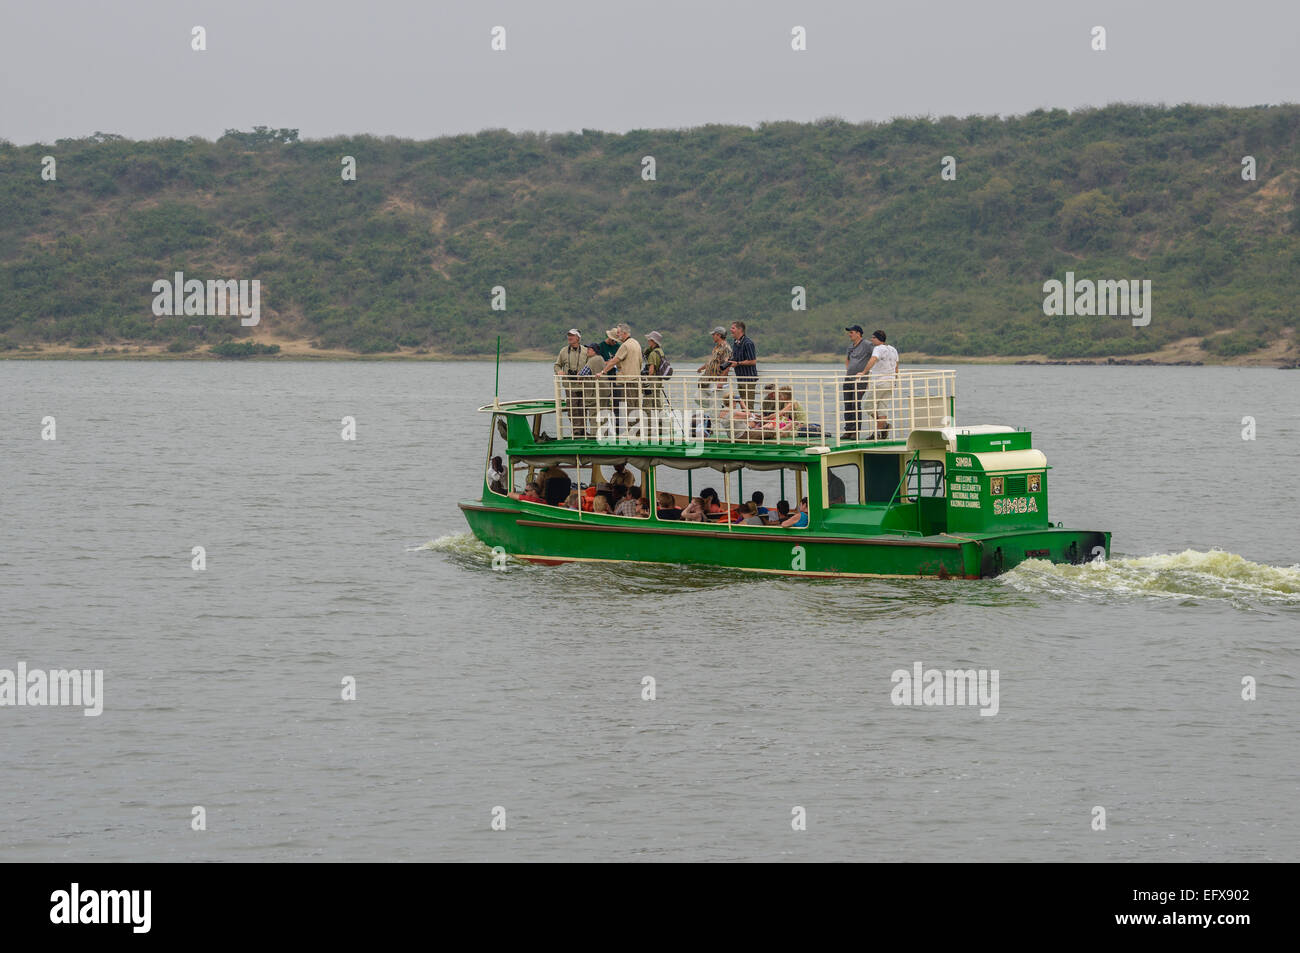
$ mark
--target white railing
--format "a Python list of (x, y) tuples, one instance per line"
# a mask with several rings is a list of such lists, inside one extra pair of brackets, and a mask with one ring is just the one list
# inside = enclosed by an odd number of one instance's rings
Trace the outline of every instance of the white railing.
[(706, 441), (723, 443), (834, 447), (865, 440), (905, 440), (914, 429), (955, 425), (955, 370), (904, 370), (890, 378), (848, 378), (842, 373), (799, 370), (763, 371), (757, 379), (704, 378), (695, 374), (678, 374), (666, 379), (644, 377), (625, 382), (616, 377), (556, 376), (554, 390), (559, 438), (590, 438), (610, 443)]

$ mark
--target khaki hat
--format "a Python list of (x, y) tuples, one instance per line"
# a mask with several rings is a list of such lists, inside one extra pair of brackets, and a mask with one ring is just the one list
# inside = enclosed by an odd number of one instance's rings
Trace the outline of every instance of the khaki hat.
[(651, 331), (647, 336), (647, 340), (652, 340), (660, 344), (662, 343), (662, 338), (660, 332), (656, 331)]
[(725, 328), (721, 326), (717, 326), (711, 330), (711, 334), (726, 336), (727, 332)]
[(572, 328), (568, 330), (567, 334), (578, 336), (580, 339), (582, 336), (579, 330), (575, 328)]
[(618, 331), (617, 328), (610, 328), (605, 333), (607, 339), (616, 339), (618, 335)]

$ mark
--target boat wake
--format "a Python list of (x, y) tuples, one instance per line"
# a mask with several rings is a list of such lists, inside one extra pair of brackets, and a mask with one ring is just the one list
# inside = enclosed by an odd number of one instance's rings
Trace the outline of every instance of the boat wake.
[(1103, 593), (1114, 596), (1170, 598), (1192, 602), (1202, 600), (1225, 601), (1239, 608), (1300, 607), (1300, 566), (1280, 567), (1252, 562), (1237, 554), (1216, 550), (1205, 552), (1188, 550), (1183, 552), (1129, 558), (1116, 556), (1106, 563), (1096, 562), (1079, 565), (1054, 564), (1044, 560), (1028, 560), (999, 578), (999, 582), (1024, 592), (1087, 595)]
[(430, 551), (445, 552), (466, 555), (482, 555), (490, 558), (490, 549), (469, 532), (464, 532), (442, 536), (418, 546), (408, 548), (407, 552)]

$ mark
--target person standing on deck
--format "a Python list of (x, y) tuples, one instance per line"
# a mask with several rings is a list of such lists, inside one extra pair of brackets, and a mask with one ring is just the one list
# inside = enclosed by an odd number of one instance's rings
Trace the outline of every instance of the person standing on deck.
[(622, 343), (603, 371), (598, 376), (616, 375), (612, 400), (618, 425), (617, 432), (625, 430), (623, 414), (619, 410), (620, 402), (627, 402), (627, 418), (631, 418), (633, 409), (637, 409), (637, 417), (639, 423), (640, 383), (640, 373), (642, 362), (642, 347), (631, 334), (630, 325), (622, 323), (615, 329)]
[(581, 391), (576, 381), (571, 387), (567, 379), (576, 378), (585, 361), (580, 332), (574, 327), (567, 332), (567, 345), (560, 350), (554, 365), (555, 375), (566, 379), (564, 392), (567, 403), (572, 431), (575, 436), (581, 436), (584, 428)]
[(606, 360), (599, 355), (597, 343), (589, 342), (584, 346), (585, 360), (583, 366), (578, 372), (578, 380), (575, 385), (579, 395), (573, 402), (574, 409), (572, 414), (575, 421), (575, 435), (581, 437), (589, 437), (595, 432), (597, 425), (595, 417), (598, 404), (596, 375), (605, 368)]
[(721, 326), (717, 326), (711, 331), (713, 346), (705, 364), (696, 370), (701, 376), (699, 383), (700, 393), (699, 400), (713, 428), (717, 429), (721, 409), (720, 400), (727, 381), (727, 374), (724, 368), (731, 361), (732, 351), (726, 339), (727, 330)]
[(605, 332), (606, 338), (595, 346), (598, 353), (604, 361), (610, 360), (618, 350), (619, 342), (617, 329), (610, 329)]
[(584, 351), (581, 341), (581, 333), (575, 328), (571, 328), (567, 333), (567, 344), (560, 351), (554, 364), (555, 374), (559, 376), (572, 377), (577, 375), (584, 362)]
[(723, 370), (734, 370), (738, 392), (746, 407), (752, 409), (754, 402), (754, 394), (758, 375), (755, 343), (746, 335), (746, 324), (742, 321), (734, 321), (730, 329), (733, 336), (732, 356)]
[(844, 432), (840, 438), (846, 440), (856, 440), (860, 436), (861, 400), (868, 388), (867, 371), (868, 362), (872, 355), (873, 345), (865, 339), (863, 329), (859, 324), (844, 328), (849, 335), (850, 345), (845, 359), (846, 376), (843, 386), (844, 414)]
[[(666, 358), (662, 346), (662, 337), (659, 331), (652, 331), (647, 336), (647, 345), (644, 352), (644, 363), (643, 372), (647, 378), (654, 378), (662, 376), (662, 369)], [(652, 379), (647, 379), (644, 383), (645, 406), (652, 408), (657, 408), (662, 404), (663, 390), (662, 382)]]
[(873, 438), (877, 437), (880, 431), (888, 432), (889, 426), (888, 417), (880, 408), (881, 402), (889, 402), (897, 382), (899, 354), (893, 346), (887, 345), (885, 331), (875, 330), (872, 337), (873, 353), (865, 368), (866, 373), (870, 375), (870, 390), (873, 424)]

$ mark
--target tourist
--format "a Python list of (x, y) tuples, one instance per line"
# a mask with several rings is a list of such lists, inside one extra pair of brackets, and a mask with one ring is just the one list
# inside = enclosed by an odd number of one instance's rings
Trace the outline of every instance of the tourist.
[(581, 334), (577, 329), (571, 328), (567, 333), (567, 345), (561, 348), (554, 364), (555, 375), (569, 377), (576, 376), (585, 362), (584, 351), (581, 342)]
[(702, 497), (694, 497), (682, 511), (680, 517), (683, 521), (702, 522), (706, 520), (706, 506)]
[(873, 345), (865, 339), (861, 325), (854, 325), (846, 328), (851, 342), (845, 359), (846, 377), (843, 384), (844, 418), (845, 431), (840, 438), (846, 440), (858, 440), (860, 428), (861, 410), (861, 398), (868, 390), (867, 372), (868, 362), (872, 355)]
[(615, 508), (615, 515), (634, 517), (638, 515), (639, 505), (641, 497), (641, 491), (640, 487), (633, 485), (628, 489), (625, 497), (619, 502)]
[(758, 515), (757, 506), (753, 501), (749, 501), (742, 504), (739, 511), (742, 523), (749, 525), (765, 525), (765, 521), (762, 517)]
[[(662, 338), (660, 332), (654, 331), (647, 335), (647, 345), (643, 355), (644, 365), (642, 371), (644, 378), (658, 378), (662, 376), (662, 369), (667, 360), (662, 345)], [(658, 380), (646, 380), (643, 389), (645, 406), (655, 408), (660, 406), (663, 395), (663, 383)]]
[(546, 468), (541, 477), (540, 483), (545, 501), (550, 505), (560, 506), (567, 497), (573, 485), (572, 480), (562, 468), (554, 464)]
[(720, 514), (724, 513), (724, 507), (715, 490), (711, 486), (701, 490), (700, 497), (703, 503), (705, 516), (711, 518)]
[(716, 326), (711, 332), (713, 342), (711, 351), (705, 363), (698, 368), (696, 372), (701, 373), (700, 388), (707, 390), (714, 389), (722, 389), (726, 383), (726, 374), (724, 368), (731, 360), (732, 350), (726, 339), (726, 330), (721, 326)]
[(865, 372), (870, 375), (870, 393), (873, 416), (877, 418), (876, 438), (881, 439), (880, 430), (888, 431), (888, 420), (881, 408), (882, 402), (889, 402), (897, 382), (899, 355), (897, 350), (891, 345), (886, 344), (885, 331), (877, 330), (872, 335), (873, 353), (865, 368)]
[(786, 519), (790, 516), (790, 506), (787, 500), (781, 499), (776, 506), (776, 514), (773, 521), (778, 525), (783, 524)]
[(500, 456), (494, 456), (491, 461), (491, 465), (488, 476), (490, 491), (503, 495), (507, 493), (506, 484), (506, 476), (502, 459)]
[(748, 407), (754, 404), (754, 393), (758, 375), (756, 353), (756, 347), (752, 339), (746, 335), (746, 324), (742, 321), (734, 321), (730, 329), (733, 336), (732, 355), (725, 369), (734, 370), (738, 392)]
[[(617, 432), (624, 432), (635, 410), (638, 421), (640, 416), (640, 375), (642, 363), (642, 347), (631, 334), (631, 328), (625, 323), (621, 323), (615, 328), (621, 342), (618, 350), (598, 376), (616, 376), (612, 397), (617, 423)], [(620, 409), (620, 404), (626, 404), (626, 417)]]
[(610, 329), (605, 332), (605, 339), (594, 347), (602, 360), (607, 361), (615, 355), (619, 347), (619, 340), (617, 336), (617, 329)]
[(798, 512), (791, 515), (781, 522), (781, 526), (785, 527), (802, 528), (809, 526), (808, 505), (808, 499), (805, 497), (801, 499)]
[(539, 503), (544, 503), (546, 502), (541, 493), (540, 488), (536, 482), (528, 482), (523, 493), (512, 492), (507, 495), (512, 499), (528, 502)]
[(697, 369), (701, 376), (699, 382), (700, 393), (699, 397), (700, 403), (714, 430), (718, 429), (720, 414), (719, 398), (727, 383), (727, 374), (726, 367), (731, 359), (732, 353), (731, 348), (726, 339), (726, 329), (720, 325), (711, 330), (712, 342), (712, 349), (705, 363)]
[(658, 518), (662, 520), (680, 520), (684, 517), (682, 508), (676, 506), (675, 498), (671, 494), (659, 491), (656, 495)]
[(608, 482), (615, 487), (620, 497), (627, 492), (629, 488), (633, 487), (636, 481), (634, 475), (626, 469), (626, 463), (619, 462), (613, 465), (613, 472), (610, 476)]
[(581, 492), (577, 489), (572, 489), (563, 507), (574, 510), (581, 510)]
[(585, 360), (578, 373), (578, 380), (570, 390), (571, 395), (576, 392), (576, 396), (571, 397), (571, 415), (575, 425), (575, 437), (592, 437), (598, 425), (597, 416), (598, 400), (596, 375), (605, 368), (606, 360), (600, 356), (598, 345), (594, 343), (589, 343), (584, 346)]
[(599, 493), (594, 497), (592, 511), (592, 513), (610, 515), (610, 510), (609, 501), (607, 495), (603, 493)]
[(649, 503), (648, 499), (643, 497), (637, 501), (637, 518), (649, 518)]
[(751, 496), (751, 500), (754, 504), (757, 515), (766, 519), (770, 512), (768, 508), (764, 506), (765, 494), (761, 491), (754, 491)]
[[(553, 365), (555, 375), (564, 378), (576, 378), (585, 362), (584, 349), (581, 344), (581, 335), (576, 328), (571, 328), (567, 333), (567, 344), (561, 348)], [(573, 435), (580, 436), (585, 429), (581, 408), (582, 404), (579, 387), (566, 385), (563, 388), (568, 407), (568, 414)]]

